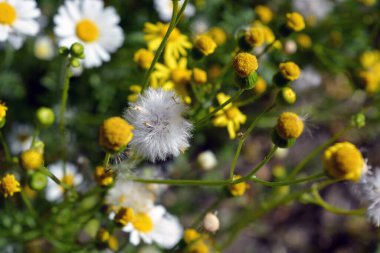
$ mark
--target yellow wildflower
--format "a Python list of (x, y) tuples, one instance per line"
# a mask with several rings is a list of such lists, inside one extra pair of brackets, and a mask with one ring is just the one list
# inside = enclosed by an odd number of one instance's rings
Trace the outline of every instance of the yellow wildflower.
[(244, 52), (241, 52), (236, 55), (233, 60), (233, 67), (235, 71), (240, 77), (245, 78), (243, 77), (248, 77), (250, 74), (258, 69), (258, 62), (256, 57), (252, 54)]
[(207, 73), (203, 70), (198, 68), (194, 68), (192, 72), (192, 79), (195, 83), (200, 84), (205, 84), (207, 81)]
[(43, 157), (42, 153), (34, 149), (30, 149), (25, 151), (20, 155), (20, 166), (26, 170), (35, 170), (39, 168), (43, 165)]
[(271, 9), (266, 6), (262, 5), (259, 5), (255, 7), (255, 11), (257, 16), (259, 20), (265, 24), (269, 23), (272, 19), (273, 17), (273, 13)]
[(8, 108), (5, 104), (5, 103), (0, 101), (0, 121), (4, 121), (2, 120), (5, 119), (7, 110), (8, 110)]
[[(242, 183), (233, 184), (228, 186), (229, 192), (230, 192), (232, 196), (236, 197), (244, 195), (244, 194), (248, 188), (249, 190), (249, 184), (248, 184), (245, 182), (240, 182)], [(239, 175), (234, 175), (233, 180), (237, 180), (241, 178), (243, 178)]]
[(283, 62), (285, 63), (280, 63), (279, 68), (281, 75), (286, 79), (290, 81), (294, 81), (294, 80), (298, 79), (301, 73), (300, 69), (297, 64), (296, 64), (293, 62)]
[(199, 233), (194, 229), (186, 229), (184, 232), (183, 238), (186, 243), (188, 244), (194, 241), (199, 239), (200, 237), (201, 239), (201, 234)]
[[(240, 124), (244, 124), (245, 123), (247, 118), (246, 117), (238, 108), (231, 103), (230, 103), (222, 109), (217, 112), (212, 122), (215, 127), (227, 127), (230, 139), (234, 139), (236, 137), (236, 133), (240, 128)], [(225, 102), (230, 99), (230, 96), (226, 95), (223, 93), (218, 93), (217, 96), (218, 103), (221, 105)]]
[(210, 252), (209, 248), (203, 240), (199, 240), (189, 245), (188, 250), (185, 252), (194, 253), (208, 253)]
[(327, 149), (324, 153), (324, 168), (327, 174), (332, 177), (338, 179), (342, 179), (354, 181), (358, 181), (366, 169), (365, 163), (362, 155), (358, 149), (352, 143), (346, 142), (342, 142), (333, 145)]
[(222, 45), (226, 42), (227, 38), (227, 35), (223, 29), (219, 27), (212, 27), (206, 34), (211, 37), (216, 44), (220, 46), (221, 45)]
[(194, 48), (202, 54), (202, 56), (207, 56), (213, 53), (214, 53), (215, 49), (216, 49), (217, 45), (210, 36), (206, 35), (201, 35), (197, 37), (194, 43)]
[(131, 125), (125, 120), (120, 117), (111, 117), (103, 122), (100, 128), (99, 137), (99, 142), (102, 147), (111, 152), (116, 152), (127, 146), (127, 145), (131, 140), (133, 136), (132, 129), (133, 131), (133, 126)]
[(264, 32), (264, 30), (260, 27), (252, 27), (246, 32), (245, 37), (245, 39), (250, 46), (253, 47), (257, 47), (261, 46), (264, 42), (265, 37)]
[(286, 16), (287, 19), (286, 26), (290, 29), (294, 31), (298, 32), (304, 29), (305, 27), (305, 22), (303, 16), (297, 12), (293, 12), (291, 13), (287, 13)]
[(127, 98), (129, 102), (135, 102), (138, 98), (142, 90), (142, 87), (140, 85), (134, 84), (129, 87), (129, 91), (133, 94), (128, 95), (128, 98)]
[(375, 65), (375, 64), (380, 62), (380, 51), (376, 50), (371, 50), (373, 51), (367, 51), (361, 54), (360, 58), (360, 62), (364, 69), (369, 69)]
[(264, 93), (266, 91), (267, 87), (266, 81), (260, 76), (259, 76), (257, 81), (256, 84), (256, 85), (252, 90), (255, 95), (260, 95)]
[(359, 0), (362, 4), (368, 6), (372, 6), (376, 4), (377, 0)]
[(283, 112), (279, 117), (277, 121), (276, 130), (280, 137), (286, 140), (298, 138), (302, 133), (304, 129), (304, 124), (302, 120), (297, 114), (290, 112)]
[(97, 182), (100, 186), (107, 186), (112, 184), (113, 182), (113, 174), (112, 170), (106, 171), (104, 167), (102, 166), (97, 166), (94, 173), (95, 177), (95, 178)]
[(13, 196), (15, 192), (16, 193), (21, 191), (20, 184), (17, 180), (14, 175), (10, 174), (8, 174), (6, 175), (0, 179), (0, 193), (6, 198), (9, 196)]
[(138, 66), (144, 69), (148, 69), (150, 66), (154, 58), (154, 54), (152, 51), (142, 48), (135, 52), (134, 57), (134, 62), (137, 63)]
[(301, 33), (297, 35), (296, 38), (297, 43), (303, 48), (306, 49), (311, 48), (312, 44), (312, 40), (311, 40), (310, 36), (304, 33)]

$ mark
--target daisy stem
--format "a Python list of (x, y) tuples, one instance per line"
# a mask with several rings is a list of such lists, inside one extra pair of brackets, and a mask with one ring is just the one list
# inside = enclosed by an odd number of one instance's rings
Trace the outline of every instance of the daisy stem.
[(11, 157), (9, 148), (7, 143), (3, 135), (2, 131), (0, 131), (0, 139), (2, 146), (3, 147), (6, 161), (11, 161), (12, 159)]
[[(171, 20), (167, 31), (161, 43), (156, 52), (153, 60), (149, 68), (144, 77), (143, 85), (141, 93), (146, 89), (149, 83), (150, 77), (153, 70), (166, 45), (171, 33), (174, 29), (176, 25), (177, 21), (178, 7), (178, 0), (174, 0), (173, 3), (173, 11)], [(181, 7), (184, 8), (185, 4)]]
[(312, 192), (311, 192), (313, 196), (315, 201), (311, 201), (311, 202), (320, 206), (324, 208), (325, 210), (335, 214), (342, 215), (357, 215), (359, 216), (364, 215), (367, 209), (365, 208), (360, 209), (350, 210), (339, 208), (335, 206), (331, 205), (324, 200), (319, 193), (319, 191), (317, 187), (312, 187)]
[(237, 91), (232, 97), (222, 104), (220, 105), (215, 109), (209, 113), (201, 119), (194, 123), (195, 127), (199, 127), (200, 126), (213, 116), (219, 111), (223, 109), (225, 107), (231, 103), (232, 103), (237, 100), (244, 91), (242, 88), (241, 90)]
[(66, 190), (72, 190), (72, 188), (64, 183), (59, 179), (52, 173), (46, 168), (44, 167), (40, 169), (41, 172), (50, 178), (58, 185), (62, 187)]
[(259, 115), (256, 118), (251, 124), (248, 129), (241, 138), (239, 142), (238, 147), (235, 154), (233, 161), (230, 168), (230, 178), (233, 178), (235, 168), (236, 168), (238, 158), (239, 158), (241, 152), (242, 146), (243, 148), (244, 143), (259, 121), (264, 115), (275, 107), (275, 104), (273, 104), (264, 111)]
[(39, 125), (36, 125), (33, 135), (31, 145), (32, 148), (33, 146), (34, 145), (36, 141), (38, 136), (39, 136), (40, 130)]
[(37, 217), (37, 213), (34, 209), (28, 197), (24, 191), (25, 190), (21, 190), (20, 195), (21, 193), (21, 197), (27, 208), (30, 213), (33, 217), (34, 218), (36, 219), (38, 216)]
[(309, 162), (323, 150), (334, 142), (352, 128), (350, 127), (352, 126), (348, 126), (334, 135), (321, 145), (317, 147), (311, 152), (292, 170), (287, 178), (290, 179), (294, 178)]
[(70, 82), (71, 73), (70, 72), (70, 66), (66, 59), (65, 66), (65, 71), (63, 83), (63, 88), (61, 101), (60, 114), (60, 119), (59, 126), (64, 139), (65, 129), (65, 113), (67, 104), (68, 94)]

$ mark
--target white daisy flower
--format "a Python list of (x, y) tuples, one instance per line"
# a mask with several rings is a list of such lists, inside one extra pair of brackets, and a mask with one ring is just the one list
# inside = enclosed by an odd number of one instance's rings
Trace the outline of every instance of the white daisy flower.
[(368, 170), (368, 172), (363, 175), (358, 186), (359, 192), (359, 196), (362, 200), (367, 201), (369, 205), (367, 211), (367, 215), (370, 221), (376, 226), (380, 226), (380, 171), (379, 167), (374, 169)]
[(100, 66), (103, 62), (108, 62), (110, 59), (110, 53), (114, 52), (120, 47), (121, 47), (124, 40), (123, 32), (121, 28), (118, 24), (120, 19), (113, 7), (108, 7), (104, 8), (104, 3), (100, 0), (66, 0), (64, 5), (59, 8), (58, 13), (54, 18), (55, 26), (54, 31), (59, 39), (59, 45), (69, 47), (76, 42), (81, 42), (85, 47), (85, 53), (84, 66), (87, 68), (96, 67)]
[[(160, 19), (165, 22), (169, 22), (170, 21), (172, 16), (173, 6), (172, 0), (154, 0), (154, 6), (155, 8), (158, 13)], [(195, 6), (190, 3), (188, 3), (184, 11), (185, 18), (186, 17), (190, 17), (194, 16), (196, 11)], [(179, 8), (181, 8), (183, 4), (183, 1), (179, 1)]]
[(36, 57), (37, 58), (43, 60), (51, 60), (55, 55), (55, 47), (52, 39), (48, 36), (38, 36), (40, 37), (36, 38), (34, 46), (34, 54)]
[(146, 212), (152, 208), (154, 204), (155, 199), (153, 193), (148, 190), (143, 184), (130, 181), (119, 180), (112, 189), (109, 190), (105, 200), (106, 204), (112, 206), (116, 210), (121, 207), (127, 207), (131, 208), (137, 212)]
[(12, 125), (10, 134), (8, 137), (9, 144), (10, 146), (10, 150), (13, 155), (18, 155), (22, 152), (30, 148), (32, 143), (33, 137), (33, 129), (30, 125), (22, 124), (18, 124), (16, 123)]
[(124, 231), (130, 233), (130, 243), (136, 246), (142, 241), (148, 244), (156, 243), (160, 247), (165, 249), (169, 249), (175, 246), (179, 241), (182, 237), (183, 229), (178, 219), (174, 216), (166, 212), (165, 208), (162, 206), (155, 206), (147, 213), (136, 213), (134, 220), (121, 229)]
[[(69, 186), (76, 186), (83, 182), (83, 177), (78, 171), (77, 167), (73, 164), (69, 162), (66, 162), (66, 174), (64, 177), (64, 165), (62, 161), (59, 161), (55, 163), (48, 166), (49, 171), (56, 176), (56, 177)], [(53, 181), (52, 179), (48, 178), (48, 181), (46, 189), (46, 196), (47, 200), (51, 202), (61, 200), (64, 194), (64, 189)]]
[(9, 41), (13, 48), (18, 49), (21, 47), (25, 36), (33, 36), (37, 34), (39, 30), (39, 24), (36, 20), (41, 14), (40, 10), (37, 8), (37, 4), (35, 0), (0, 0), (0, 42)]
[(130, 144), (131, 148), (135, 149), (139, 155), (148, 159), (153, 162), (160, 160), (164, 160), (170, 156), (177, 156), (189, 147), (189, 139), (191, 135), (192, 124), (182, 117), (187, 107), (181, 102), (181, 98), (176, 95), (173, 91), (165, 91), (161, 89), (156, 89), (150, 88), (141, 95), (135, 103), (130, 103), (130, 106), (124, 115), (127, 121), (134, 126), (134, 136)]

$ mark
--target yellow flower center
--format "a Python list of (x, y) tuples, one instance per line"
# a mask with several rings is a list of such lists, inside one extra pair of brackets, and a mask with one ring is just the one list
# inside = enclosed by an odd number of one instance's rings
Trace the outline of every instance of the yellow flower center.
[(132, 222), (134, 221), (136, 217), (134, 212), (132, 208), (128, 208), (122, 207), (124, 208), (120, 208), (116, 215), (114, 219), (116, 223), (120, 224), (121, 225), (126, 225), (130, 222)]
[(87, 19), (84, 19), (77, 23), (76, 28), (76, 34), (78, 37), (80, 39), (85, 42), (92, 42), (96, 41), (99, 37), (100, 36), (100, 32), (98, 27), (97, 24), (92, 21)]
[(104, 121), (100, 129), (100, 136), (99, 141), (102, 147), (112, 152), (118, 151), (127, 145), (131, 140), (133, 136), (132, 132), (133, 128), (129, 123), (120, 117), (112, 117)]
[(42, 166), (43, 162), (43, 157), (41, 153), (36, 150), (32, 149), (31, 149), (24, 152), (20, 155), (20, 162), (22, 167), (26, 170), (35, 170)]
[(304, 128), (304, 124), (302, 120), (297, 114), (290, 112), (285, 112), (280, 115), (278, 119), (276, 128), (277, 132), (280, 136), (282, 138), (286, 140), (290, 139), (297, 138), (302, 134)]
[(294, 80), (298, 79), (301, 73), (299, 66), (293, 62), (287, 62), (283, 63), (280, 63), (279, 68), (281, 73), (283, 77), (290, 81), (294, 81)]
[[(181, 33), (180, 33), (179, 29), (175, 28), (174, 28), (171, 33), (168, 40), (170, 41), (174, 41), (179, 37)], [(160, 32), (161, 37), (164, 37), (169, 27), (169, 24), (166, 24), (162, 26), (161, 33)]]
[(0, 24), (7, 25), (12, 25), (16, 19), (17, 18), (17, 14), (15, 8), (11, 5), (6, 2), (2, 2), (1, 4), (0, 2)]
[(248, 77), (250, 74), (258, 69), (258, 65), (257, 58), (253, 55), (252, 54), (243, 52), (236, 55), (233, 60), (233, 67), (235, 71), (240, 77), (245, 78), (243, 77)]
[(191, 77), (191, 72), (189, 70), (183, 69), (174, 69), (171, 73), (171, 77), (172, 81), (176, 84), (185, 84), (189, 82)]
[(147, 233), (153, 230), (153, 222), (149, 215), (145, 213), (138, 213), (133, 220), (132, 223), (135, 229), (139, 231), (140, 232)]
[(5, 196), (3, 197), (13, 196), (14, 193), (19, 192), (21, 191), (20, 187), (20, 183), (16, 180), (15, 176), (10, 174), (5, 175), (0, 181), (0, 192)]
[(74, 175), (69, 173), (68, 173), (63, 177), (62, 177), (61, 181), (68, 186), (71, 186), (69, 187), (73, 186), (74, 182)]
[(217, 46), (217, 45), (213, 40), (212, 38), (207, 35), (202, 35), (198, 37), (195, 42), (194, 45), (202, 54), (206, 56), (212, 54), (215, 50)]

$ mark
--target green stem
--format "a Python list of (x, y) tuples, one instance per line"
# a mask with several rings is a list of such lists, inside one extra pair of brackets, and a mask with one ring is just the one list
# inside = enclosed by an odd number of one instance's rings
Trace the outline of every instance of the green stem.
[(65, 130), (65, 114), (67, 102), (69, 88), (70, 82), (71, 73), (70, 71), (70, 67), (69, 63), (65, 63), (65, 71), (63, 83), (63, 88), (61, 101), (60, 112), (60, 120), (59, 125), (61, 133), (63, 136), (62, 138), (64, 138)]
[[(171, 21), (169, 25), (168, 29), (161, 43), (156, 52), (153, 60), (148, 70), (145, 75), (143, 83), (143, 85), (141, 93), (146, 89), (149, 83), (150, 77), (153, 70), (166, 45), (171, 33), (174, 29), (176, 25), (177, 21), (178, 7), (178, 0), (174, 0), (173, 3), (173, 11)], [(181, 7), (184, 8), (185, 4)]]
[(36, 141), (38, 136), (39, 136), (40, 130), (38, 124), (36, 124), (32, 139), (31, 146), (32, 148), (33, 146), (34, 145)]
[(248, 129), (242, 137), (239, 142), (238, 147), (235, 154), (233, 161), (230, 168), (230, 178), (232, 178), (234, 174), (234, 171), (236, 167), (237, 161), (239, 157), (244, 143), (259, 121), (264, 115), (275, 107), (275, 104), (273, 104), (273, 105), (269, 107), (259, 115), (256, 118), (251, 124)]
[(250, 104), (254, 102), (261, 97), (262, 97), (262, 94), (258, 95), (256, 95), (241, 101), (236, 102), (235, 105), (238, 107), (242, 107)]
[(249, 178), (250, 178), (256, 174), (266, 163), (268, 163), (278, 148), (275, 144), (271, 149), (268, 155), (254, 168), (252, 170), (247, 176)]
[(28, 210), (33, 217), (34, 218), (36, 219), (38, 216), (37, 217), (37, 213), (34, 209), (28, 197), (25, 193), (24, 190), (21, 190), (21, 197)]
[(103, 164), (104, 168), (107, 168), (108, 166), (111, 154), (112, 153), (106, 152)]
[(204, 123), (209, 119), (214, 116), (217, 112), (221, 110), (229, 104), (232, 103), (239, 98), (239, 96), (245, 91), (243, 90), (239, 90), (239, 91), (235, 93), (232, 97), (222, 104), (220, 105), (212, 111), (210, 112), (204, 117), (196, 122), (194, 123), (195, 127), (198, 127)]
[(6, 161), (10, 161), (12, 160), (9, 148), (7, 143), (3, 135), (2, 131), (0, 131), (0, 139), (2, 147), (3, 147)]
[(44, 167), (40, 169), (41, 172), (45, 174), (45, 175), (49, 177), (58, 185), (62, 187), (66, 190), (72, 190), (72, 188), (66, 184), (64, 183), (59, 179), (52, 173), (46, 168)]
[(185, 0), (179, 12), (178, 13), (175, 25), (178, 25), (179, 22), (182, 17), (186, 7), (189, 1), (190, 0)]
[(287, 178), (290, 179), (291, 179), (297, 175), (309, 162), (323, 150), (334, 142), (339, 138), (345, 133), (351, 129), (351, 127), (349, 126), (340, 131), (333, 136), (321, 145), (316, 148), (311, 152), (292, 170)]
[(252, 176), (251, 181), (267, 186), (272, 187), (285, 186), (289, 186), (297, 184), (304, 182), (310, 182), (313, 180), (321, 179), (325, 177), (325, 174), (322, 172), (307, 177), (294, 180), (282, 181), (275, 182), (271, 182), (263, 180), (253, 177)]

